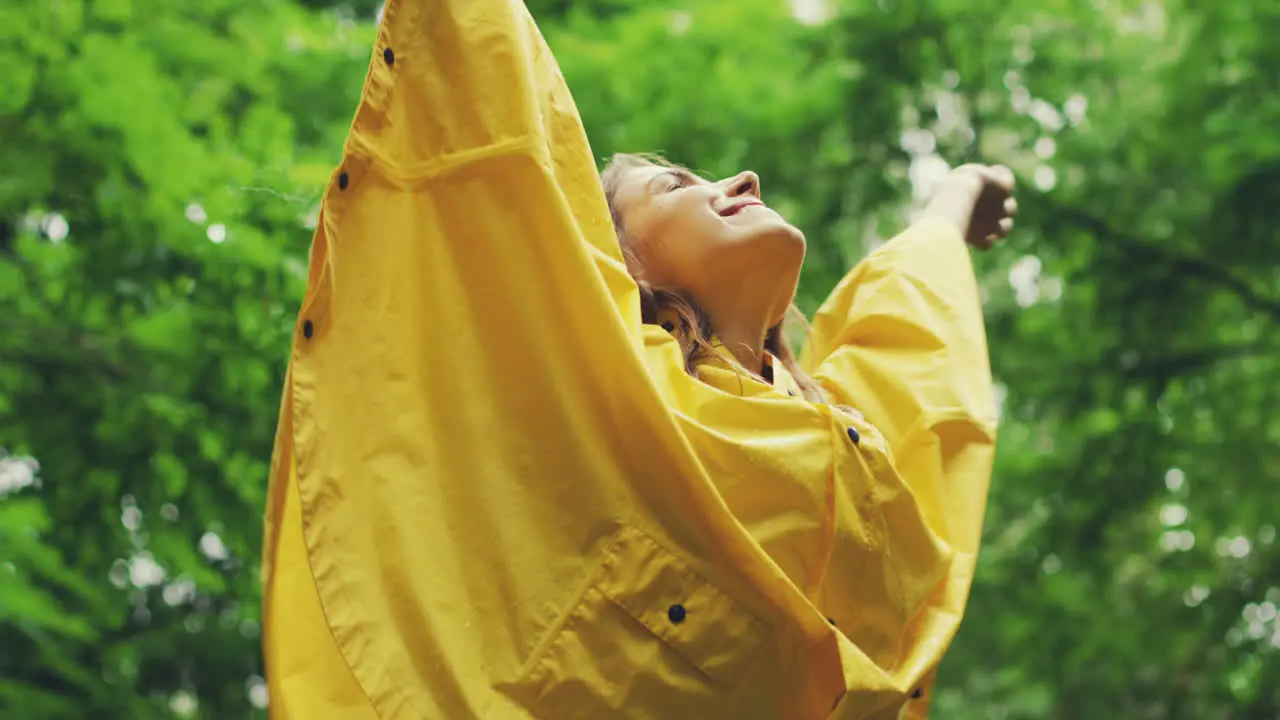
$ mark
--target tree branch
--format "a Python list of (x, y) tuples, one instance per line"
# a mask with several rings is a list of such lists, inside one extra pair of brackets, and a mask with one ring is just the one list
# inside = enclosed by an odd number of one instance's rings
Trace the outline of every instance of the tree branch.
[[(1280, 357), (1280, 346), (1250, 342), (1215, 346), (1158, 356), (1128, 364), (1121, 362), (1120, 377), (1130, 380), (1153, 378), (1167, 381), (1175, 377), (1207, 368), (1222, 361), (1262, 356)], [(1081, 378), (1089, 378), (1101, 374), (1115, 374), (1115, 362), (1109, 358), (1080, 361), (1067, 367), (1054, 370), (1051, 378), (1039, 372), (1042, 368), (1038, 366), (1008, 369), (997, 372), (997, 379), (1006, 384), (1036, 382), (1047, 379), (1061, 380), (1067, 383), (1082, 382)]]
[(1228, 344), (1154, 358), (1146, 362), (1140, 362), (1123, 370), (1125, 377), (1158, 377), (1166, 379), (1203, 368), (1224, 360), (1239, 359), (1256, 356), (1280, 356), (1280, 348), (1253, 342), (1248, 343)]
[(1209, 260), (1155, 245), (1132, 234), (1115, 229), (1101, 219), (1076, 208), (1055, 204), (1054, 208), (1060, 215), (1100, 236), (1123, 241), (1125, 248), (1139, 255), (1164, 264), (1176, 272), (1199, 279), (1233, 292), (1249, 309), (1266, 314), (1274, 320), (1280, 321), (1280, 298), (1270, 297), (1254, 288), (1250, 282), (1233, 274), (1230, 270)]

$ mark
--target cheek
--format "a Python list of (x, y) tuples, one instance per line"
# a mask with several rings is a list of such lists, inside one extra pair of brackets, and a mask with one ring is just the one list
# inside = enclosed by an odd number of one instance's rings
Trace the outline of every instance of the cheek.
[(700, 212), (694, 201), (668, 202), (661, 207), (656, 207), (635, 228), (633, 243), (650, 281), (656, 284), (674, 284), (685, 286), (714, 255), (722, 234), (715, 217), (708, 212)]
[(717, 228), (707, 227), (707, 223), (688, 223), (682, 225), (678, 231), (668, 234), (663, 244), (663, 263), (672, 279), (672, 283), (685, 289), (696, 293), (709, 275), (708, 270), (721, 262), (724, 255), (724, 242)]
[(668, 243), (669, 251), (675, 256), (685, 258), (689, 261), (698, 261), (715, 252), (726, 240), (726, 229), (721, 219), (709, 210), (707, 200), (699, 195), (692, 192), (673, 203), (665, 218), (665, 229), (664, 236), (670, 239)]

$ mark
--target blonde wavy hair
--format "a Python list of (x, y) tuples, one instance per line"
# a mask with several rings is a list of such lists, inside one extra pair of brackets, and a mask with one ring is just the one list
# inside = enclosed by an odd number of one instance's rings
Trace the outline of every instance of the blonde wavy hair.
[[(697, 378), (699, 364), (713, 356), (728, 359), (735, 368), (737, 363), (713, 347), (711, 339), (715, 333), (708, 316), (687, 293), (678, 288), (652, 286), (641, 279), (641, 267), (615, 200), (623, 175), (634, 168), (655, 166), (673, 168), (681, 167), (659, 156), (644, 154), (614, 154), (601, 174), (601, 181), (619, 243), (628, 270), (640, 288), (642, 321), (647, 324), (663, 324), (659, 317), (676, 317), (679, 321), (678, 329), (668, 320), (664, 328), (677, 334), (683, 348), (685, 371)], [(815, 381), (801, 369), (786, 336), (786, 324), (797, 323), (807, 331), (803, 314), (793, 305), (788, 309), (787, 318), (768, 330), (764, 342), (764, 349), (777, 358), (796, 381), (806, 399), (821, 403), (827, 402), (825, 394)]]

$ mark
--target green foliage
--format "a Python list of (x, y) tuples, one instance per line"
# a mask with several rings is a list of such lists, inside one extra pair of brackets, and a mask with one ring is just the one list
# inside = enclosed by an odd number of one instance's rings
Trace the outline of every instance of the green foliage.
[[(1021, 177), (1019, 229), (1006, 246), (979, 259), (1004, 422), (981, 563), (968, 618), (943, 668), (934, 705), (936, 718), (1262, 718), (1280, 715), (1280, 568), (1269, 501), (1280, 485), (1280, 241), (1280, 46), (1272, 40), (1280, 11), (1266, 3), (854, 0), (793, 3), (824, 15), (802, 24), (782, 0), (564, 1), (531, 2), (575, 92), (597, 155), (653, 149), (711, 175), (749, 167), (762, 174), (766, 198), (806, 230), (811, 250), (799, 301), (809, 310), (870, 246), (902, 227), (942, 164), (979, 159), (1012, 165)], [(0, 717), (243, 717), (262, 713), (258, 560), (265, 479), (285, 361), (320, 190), (336, 162), (364, 75), (379, 2), (167, 2), (61, 0), (0, 7), (0, 461)]]

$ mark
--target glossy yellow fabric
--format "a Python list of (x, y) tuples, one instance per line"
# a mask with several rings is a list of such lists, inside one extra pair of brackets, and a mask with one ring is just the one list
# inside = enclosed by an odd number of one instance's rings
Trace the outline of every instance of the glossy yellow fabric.
[(683, 372), (678, 345), (661, 327), (641, 325), (636, 289), (624, 271), (581, 122), (554, 61), (522, 4), (500, 0), (390, 0), (339, 171), (326, 191), (281, 408), (265, 534), (266, 657), (274, 718), (889, 718), (923, 713), (931, 675), (958, 626), (972, 575), (992, 457), (994, 416), (980, 307), (967, 251), (957, 233), (943, 224), (918, 224), (855, 267), (818, 314), (805, 362), (839, 403), (859, 408), (866, 420), (791, 395), (795, 381), (778, 365), (771, 386), (718, 362), (706, 364), (698, 381)]

